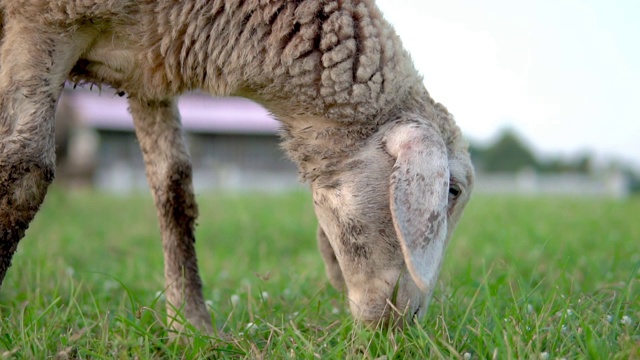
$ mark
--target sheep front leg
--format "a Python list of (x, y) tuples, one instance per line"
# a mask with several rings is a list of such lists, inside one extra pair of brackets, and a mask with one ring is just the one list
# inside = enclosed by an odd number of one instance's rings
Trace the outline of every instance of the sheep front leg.
[(207, 311), (202, 293), (202, 285), (198, 270), (195, 248), (194, 226), (197, 215), (197, 205), (193, 194), (191, 161), (185, 146), (176, 102), (172, 99), (148, 101), (131, 97), (129, 102), (135, 125), (136, 133), (144, 158), (148, 182), (154, 198), (160, 225), (164, 255), (167, 308), (170, 326), (179, 332), (183, 327), (176, 315), (179, 310), (190, 324), (201, 330), (212, 333), (211, 319)]
[(83, 41), (68, 34), (62, 36), (32, 28), (29, 20), (6, 16), (6, 22), (0, 55), (0, 286), (3, 281), (21, 239), (44, 199), (48, 187), (54, 177), (55, 156), (54, 133), (54, 114), (57, 101), (67, 74), (84, 45)]

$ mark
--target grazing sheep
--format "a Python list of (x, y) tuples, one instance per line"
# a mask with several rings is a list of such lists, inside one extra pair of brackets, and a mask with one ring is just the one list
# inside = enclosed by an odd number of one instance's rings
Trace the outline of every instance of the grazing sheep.
[(318, 223), (318, 242), (332, 285), (347, 292), (353, 316), (367, 323), (387, 323), (423, 316), (435, 285), (445, 248), (469, 197), (474, 179), (466, 145), (450, 113), (430, 97), (395, 33), (371, 0), (183, 0), (0, 0), (4, 19), (0, 63), (0, 283), (4, 277), (18, 243), (43, 200), (54, 173), (54, 112), (64, 81), (107, 84), (127, 94), (160, 223), (165, 260), (166, 294), (170, 319), (178, 308), (190, 323), (209, 332), (212, 324), (203, 300), (194, 247), (194, 223), (198, 213), (192, 190), (192, 167), (183, 140), (175, 97), (186, 91), (200, 89), (214, 95), (240, 95), (261, 103), (282, 122), (283, 149), (299, 166), (301, 178), (311, 186)]

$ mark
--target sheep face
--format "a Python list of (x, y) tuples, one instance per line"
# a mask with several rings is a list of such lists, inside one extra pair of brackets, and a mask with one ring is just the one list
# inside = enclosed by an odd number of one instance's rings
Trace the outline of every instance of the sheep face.
[(435, 285), (446, 246), (468, 200), (473, 184), (473, 170), (465, 144), (445, 144), (439, 132), (430, 124), (417, 121), (400, 121), (384, 126), (343, 164), (342, 170), (329, 177), (316, 180), (312, 184), (315, 210), (319, 221), (318, 241), (331, 283), (337, 288), (347, 290), (351, 311), (355, 318), (371, 325), (382, 324), (396, 325), (424, 315)]

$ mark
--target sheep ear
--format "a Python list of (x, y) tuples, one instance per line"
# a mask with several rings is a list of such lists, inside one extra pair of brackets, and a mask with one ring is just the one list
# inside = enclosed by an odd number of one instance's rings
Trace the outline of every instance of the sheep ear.
[(446, 148), (440, 135), (436, 130), (425, 125), (408, 124), (397, 126), (389, 131), (386, 140), (386, 149), (396, 160), (390, 179), (390, 206), (395, 228), (404, 256), (407, 268), (418, 287), (425, 292), (431, 292), (435, 285), (444, 253), (447, 235), (447, 213), (449, 178), (449, 172)]

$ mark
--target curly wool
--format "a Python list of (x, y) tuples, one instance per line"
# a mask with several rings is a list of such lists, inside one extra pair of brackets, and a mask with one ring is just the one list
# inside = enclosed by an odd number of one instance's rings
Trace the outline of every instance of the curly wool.
[[(461, 141), (458, 128), (446, 109), (431, 99), (401, 42), (372, 0), (298, 0), (294, 1), (176, 0), (30, 0), (18, 2), (6, 0), (1, 3), (6, 16), (17, 16), (35, 20), (34, 29), (58, 29), (67, 33), (80, 32), (88, 28), (97, 32), (96, 39), (84, 53), (72, 70), (71, 77), (74, 81), (108, 84), (133, 96), (145, 99), (162, 99), (200, 88), (213, 95), (234, 95), (248, 97), (264, 105), (284, 124), (283, 147), (299, 165), (311, 156), (332, 157), (351, 151), (348, 144), (358, 144), (400, 112), (413, 112), (435, 123), (442, 132), (445, 143), (452, 145)], [(319, 129), (332, 138), (333, 150), (321, 145), (328, 154), (319, 154), (293, 125), (299, 118), (311, 116), (329, 120), (337, 124), (350, 124), (349, 128)]]
[(211, 1), (207, 2), (183, 1), (178, 5), (172, 1), (159, 1), (148, 4), (141, 14), (154, 14), (145, 18), (143, 44), (154, 44), (145, 50), (152, 69), (162, 67), (170, 85), (185, 88), (205, 88), (214, 93), (247, 95), (263, 103), (278, 104), (282, 109), (280, 116), (303, 110), (341, 122), (362, 121), (387, 109), (412, 87), (421, 82), (399, 40), (371, 1), (253, 1), (237, 2)]
[[(35, 19), (49, 27), (56, 26), (74, 30), (90, 22), (112, 41), (121, 42), (119, 47), (136, 49), (137, 74), (129, 74), (132, 81), (114, 85), (133, 94), (179, 93), (192, 89), (201, 88), (218, 95), (248, 95), (262, 101), (292, 104), (339, 121), (350, 121), (380, 113), (406, 93), (408, 88), (421, 82), (399, 40), (372, 1), (329, 1), (315, 0), (293, 1), (228, 1), (169, 0), (151, 1), (115, 0), (106, 1), (86, 0), (32, 0), (19, 3), (5, 0), (3, 5), (9, 15)], [(100, 82), (116, 82), (105, 78), (85, 80)]]

